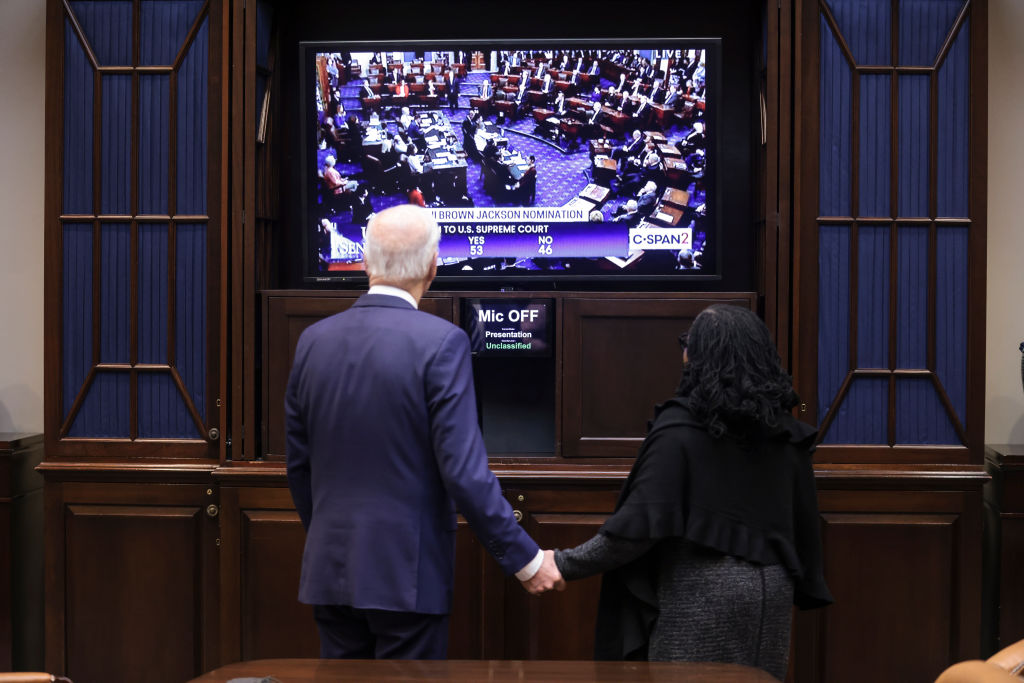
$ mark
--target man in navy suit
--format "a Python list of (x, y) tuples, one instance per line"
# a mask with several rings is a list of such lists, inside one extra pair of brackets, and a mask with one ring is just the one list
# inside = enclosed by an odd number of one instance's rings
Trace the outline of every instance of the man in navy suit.
[(287, 464), (289, 487), (306, 533), (298, 600), (313, 605), (324, 658), (379, 658), (434, 659), (446, 657), (449, 612), (452, 599), (456, 509), (507, 574), (515, 573), (530, 593), (564, 587), (550, 551), (543, 552), (516, 522), (491, 470), (477, 423), (468, 336), (459, 328), (416, 307), (435, 275), (440, 229), (427, 211), (405, 204), (377, 213), (367, 226), (364, 261), (371, 289), (348, 310), (315, 323), (300, 335), (286, 394)]

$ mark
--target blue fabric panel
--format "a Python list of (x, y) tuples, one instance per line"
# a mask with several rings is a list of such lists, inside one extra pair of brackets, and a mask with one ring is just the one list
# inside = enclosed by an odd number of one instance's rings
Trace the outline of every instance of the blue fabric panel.
[(929, 137), (930, 77), (926, 75), (901, 75), (898, 82), (898, 174), (898, 215), (902, 217), (927, 217), (929, 204)]
[(127, 371), (118, 372), (98, 372), (89, 388), (81, 408), (68, 433), (69, 437), (130, 439), (130, 408), (129, 404), (130, 386), (130, 377)]
[(862, 377), (854, 380), (833, 421), (822, 443), (835, 444), (888, 444), (888, 388), (889, 380), (885, 378), (870, 378)]
[(821, 226), (819, 233), (819, 279), (818, 283), (819, 301), (818, 348), (818, 416), (819, 424), (833, 402), (849, 370), (850, 308), (850, 230), (848, 226)]
[(941, 143), (937, 150), (937, 217), (968, 217), (969, 165), (969, 108), (972, 95), (969, 68), (969, 22), (965, 21), (938, 73), (938, 139)]
[(897, 378), (895, 394), (895, 443), (907, 445), (938, 445), (961, 444), (930, 378)]
[(140, 11), (140, 65), (172, 65), (181, 47), (203, 4), (203, 0), (142, 0)]
[(130, 213), (131, 125), (132, 76), (126, 74), (102, 75), (101, 167), (101, 213), (126, 215)]
[(178, 72), (177, 113), (177, 206), (176, 213), (188, 215), (207, 215), (207, 182), (208, 76), (208, 19), (205, 19)]
[(100, 66), (132, 66), (132, 16), (133, 4), (132, 0), (73, 0), (70, 5), (98, 61)]
[(827, 0), (826, 4), (830, 7), (842, 34), (850, 48), (857, 65), (892, 65), (891, 46), (891, 4), (892, 0)]
[(130, 225), (126, 223), (101, 224), (101, 250), (100, 361), (106, 363), (130, 363), (130, 234)]
[(168, 226), (164, 224), (139, 224), (138, 232), (138, 362), (145, 364), (162, 364), (168, 361), (167, 337), (168, 333)]
[(201, 438), (188, 412), (182, 396), (169, 373), (153, 373), (148, 372), (138, 374), (138, 430), (139, 438)]
[(851, 214), (851, 149), (852, 127), (851, 70), (842, 54), (827, 23), (822, 18), (821, 29), (820, 100), (819, 187), (819, 215), (832, 216), (846, 216)]
[(94, 71), (69, 21), (65, 21), (65, 35), (63, 151), (63, 213), (93, 215), (93, 141)]
[(62, 308), (62, 391), (63, 417), (67, 416), (92, 366), (93, 315), (92, 311), (93, 275), (93, 224), (64, 224), (63, 229)]
[(952, 28), (953, 22), (965, 3), (965, 0), (899, 0), (899, 64), (910, 66), (932, 66), (945, 39)]
[(887, 75), (862, 75), (860, 79), (859, 194), (859, 216), (890, 217), (891, 167), (891, 77)]
[(861, 226), (858, 232), (857, 322), (857, 368), (889, 368), (890, 268), (890, 228), (886, 226)]
[(169, 75), (139, 75), (139, 162), (138, 211), (140, 215), (153, 214), (162, 215), (168, 213), (169, 167)]
[(175, 314), (176, 326), (175, 351), (177, 369), (200, 415), (205, 419), (206, 361), (207, 347), (207, 232), (205, 224), (178, 224), (176, 235)]
[(925, 369), (927, 364), (928, 335), (927, 330), (928, 286), (928, 228), (916, 226), (901, 226), (898, 230), (897, 353), (896, 367), (900, 369)]
[(259, 67), (267, 68), (269, 63), (270, 42), (273, 23), (273, 5), (265, 0), (260, 0), (257, 2), (256, 31), (257, 36), (256, 53), (256, 62)]
[(967, 260), (968, 238), (968, 227), (939, 227), (937, 231), (936, 325), (936, 373), (946, 392), (962, 424), (966, 427), (966, 371), (967, 349), (968, 276)]

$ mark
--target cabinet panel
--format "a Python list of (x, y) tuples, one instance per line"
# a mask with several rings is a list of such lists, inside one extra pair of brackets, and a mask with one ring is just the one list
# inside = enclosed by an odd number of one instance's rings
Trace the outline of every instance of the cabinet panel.
[(287, 657), (319, 657), (319, 641), (314, 624), (312, 608), (299, 602), (297, 597), (305, 535), (298, 514), (293, 511), (241, 509), (241, 595), (242, 660)]
[(287, 488), (247, 488), (225, 487), (221, 491), (221, 596), (222, 662), (229, 662), (252, 659), (319, 656), (319, 640), (311, 608), (299, 602), (297, 598), (305, 534)]
[(216, 525), (203, 509), (210, 498), (204, 487), (179, 485), (64, 484), (62, 500), (50, 500), (50, 510), (59, 510), (60, 521), (50, 527), (48, 555), (48, 600), (52, 606), (64, 604), (63, 627), (57, 639), (52, 629), (48, 632), (47, 667), (82, 682), (112, 683), (144, 680), (177, 682), (197, 675), (212, 665), (217, 634), (208, 617), (215, 602)]
[(723, 303), (753, 308), (753, 295), (700, 294), (682, 298), (652, 295), (623, 298), (589, 298), (567, 299), (564, 304), (562, 342), (563, 371), (562, 382), (562, 453), (568, 457), (633, 457), (644, 436), (653, 406), (674, 394), (682, 367), (682, 354), (676, 338), (688, 329), (696, 315), (712, 304)]
[[(587, 660), (593, 658), (595, 628), (601, 576), (568, 582), (565, 592), (551, 592), (537, 598), (526, 593), (514, 579), (510, 579), (504, 602), (504, 620), (506, 632), (504, 657), (510, 659), (566, 659)], [(511, 503), (524, 513), (522, 523), (524, 528), (543, 549), (571, 548), (591, 538), (598, 530), (613, 509), (618, 493), (616, 489), (588, 490), (528, 489), (505, 492)]]
[(887, 680), (932, 680), (954, 661), (978, 656), (980, 617), (979, 605), (980, 573), (980, 496), (960, 491), (927, 492), (889, 491), (823, 491), (819, 491), (826, 577), (836, 603), (822, 611), (798, 613), (794, 641), (796, 680), (837, 682), (876, 679), (883, 670)]

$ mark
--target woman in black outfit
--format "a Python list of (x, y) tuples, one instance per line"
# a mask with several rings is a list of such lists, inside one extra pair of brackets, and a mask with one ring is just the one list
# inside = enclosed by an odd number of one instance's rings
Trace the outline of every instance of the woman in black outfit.
[(735, 306), (715, 305), (700, 313), (682, 339), (684, 367), (676, 396), (657, 407), (647, 437), (621, 493), (615, 511), (593, 539), (573, 549), (555, 551), (555, 560), (565, 579), (573, 580), (604, 572), (598, 615), (596, 658), (733, 662), (761, 668), (783, 680), (787, 672), (791, 604), (810, 609), (833, 602), (824, 580), (815, 485), (810, 455), (817, 432), (788, 413), (799, 402), (764, 324), (752, 312)]

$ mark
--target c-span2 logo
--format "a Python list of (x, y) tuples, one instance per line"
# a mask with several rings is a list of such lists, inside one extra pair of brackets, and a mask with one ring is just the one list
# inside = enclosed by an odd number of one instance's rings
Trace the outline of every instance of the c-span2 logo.
[(673, 250), (677, 251), (692, 248), (692, 229), (688, 227), (684, 228), (668, 227), (657, 227), (649, 226), (630, 229), (629, 234), (629, 246), (631, 251), (648, 250)]

